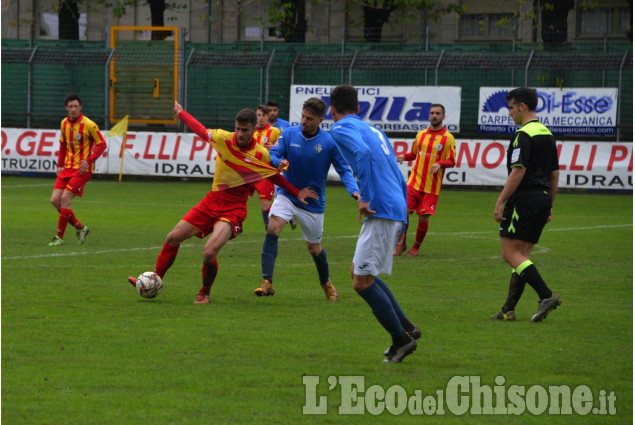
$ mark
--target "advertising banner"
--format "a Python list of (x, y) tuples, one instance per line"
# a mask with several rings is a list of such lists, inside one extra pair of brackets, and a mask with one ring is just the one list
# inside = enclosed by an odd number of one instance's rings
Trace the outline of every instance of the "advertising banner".
[[(538, 104), (536, 108), (536, 113), (538, 120), (548, 127), (553, 134), (570, 135), (610, 135), (615, 134), (618, 103), (618, 88), (538, 88)], [(509, 116), (508, 102), (504, 98), (513, 87), (480, 87), (479, 99), (478, 122), (480, 132), (494, 134), (512, 134), (519, 128)]]
[[(216, 153), (208, 142), (191, 133), (128, 132), (123, 161), (123, 175), (176, 177), (183, 178), (213, 178)], [(633, 190), (633, 143), (567, 141), (558, 145), (560, 168), (560, 186), (565, 188), (611, 190)], [(507, 178), (506, 161), (506, 151), (509, 140), (478, 140), (456, 139), (456, 167), (445, 170), (444, 185), (473, 186), (502, 186)], [(60, 132), (55, 130), (4, 128), (2, 132), (2, 173), (55, 173)], [(95, 174), (119, 174), (122, 161), (120, 155), (123, 136), (107, 137), (108, 148), (95, 165)], [(389, 139), (396, 154), (404, 154), (411, 149), (413, 139)], [(405, 162), (399, 166), (406, 178), (411, 170), (413, 162)], [(336, 181), (339, 176), (331, 169), (330, 178)]]
[[(625, 190), (633, 190), (633, 143), (583, 142), (566, 142), (557, 144), (560, 168), (559, 187), (575, 189)], [(456, 167), (446, 169), (444, 177), (444, 185), (489, 186), (503, 186), (507, 178), (506, 154), (509, 141), (493, 140), (468, 140), (456, 139)], [(413, 140), (390, 139), (396, 154), (403, 154), (410, 151)], [(406, 176), (414, 166), (414, 161), (399, 165), (402, 171)]]
[[(437, 86), (356, 86), (360, 108), (359, 117), (385, 132), (416, 132), (426, 129), (429, 125), (429, 112), (431, 104), (437, 103), (443, 105), (446, 111), (445, 125), (453, 133), (460, 133), (461, 87)], [(289, 120), (292, 126), (300, 124), (302, 106), (305, 101), (312, 97), (319, 97), (330, 107), (330, 93), (335, 86), (307, 85), (291, 85)], [(325, 130), (329, 130), (334, 121), (328, 106), (322, 126)]]

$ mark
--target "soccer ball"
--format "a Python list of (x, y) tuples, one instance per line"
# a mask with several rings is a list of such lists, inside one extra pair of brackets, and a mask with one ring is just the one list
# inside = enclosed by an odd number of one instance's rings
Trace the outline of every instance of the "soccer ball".
[(161, 277), (157, 274), (153, 272), (143, 272), (137, 279), (136, 284), (136, 288), (138, 292), (142, 297), (147, 298), (153, 298), (159, 295), (161, 291), (163, 286)]

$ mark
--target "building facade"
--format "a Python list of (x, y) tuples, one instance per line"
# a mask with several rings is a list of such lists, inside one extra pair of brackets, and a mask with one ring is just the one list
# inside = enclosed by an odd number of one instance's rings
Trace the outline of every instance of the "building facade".
[[(435, 17), (426, 11), (398, 8), (391, 13), (388, 20), (380, 29), (382, 42), (450, 44), (448, 43), (542, 43), (541, 29), (544, 24), (540, 11), (536, 12), (534, 1), (502, 0), (445, 0), (443, 4), (463, 7), (463, 13), (448, 13)], [(177, 8), (164, 11), (164, 25), (185, 28), (186, 42), (197, 43), (284, 42), (275, 25), (268, 21), (270, 1), (236, 0), (207, 1), (203, 0), (176, 0)], [(620, 41), (631, 39), (632, 11), (628, 0), (607, 0), (593, 7), (586, 7), (582, 0), (559, 1), (554, 3), (569, 3), (564, 13), (566, 17), (566, 43)], [(304, 38), (305, 43), (336, 43), (364, 41), (364, 13), (360, 2), (323, 0), (324, 1), (304, 1), (307, 28)], [(2, 0), (2, 39), (57, 39), (59, 35), (59, 24), (57, 16), (58, 0), (35, 0), (28, 2), (13, 0)], [(144, 0), (136, 6), (128, 8), (124, 16), (118, 18), (113, 15), (113, 10), (100, 1), (84, 1), (79, 4), (80, 40), (95, 41), (107, 40), (109, 26), (151, 26), (150, 8)]]

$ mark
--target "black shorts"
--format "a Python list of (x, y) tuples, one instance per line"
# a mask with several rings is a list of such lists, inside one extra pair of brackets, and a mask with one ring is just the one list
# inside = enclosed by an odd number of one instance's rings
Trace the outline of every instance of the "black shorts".
[(512, 239), (516, 239), (535, 244), (539, 241), (540, 236), (549, 216), (552, 206), (552, 200), (550, 195), (542, 190), (533, 191), (515, 192), (506, 203), (503, 212), (503, 216), (505, 220), (501, 222), (500, 231), (500, 237), (504, 237)]

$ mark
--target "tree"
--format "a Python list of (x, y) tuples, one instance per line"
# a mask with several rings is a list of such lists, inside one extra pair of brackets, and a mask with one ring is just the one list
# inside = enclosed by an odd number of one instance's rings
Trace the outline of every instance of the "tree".
[[(187, 9), (186, 5), (177, 3), (176, 1), (156, 0), (146, 0), (143, 4), (149, 5), (151, 14), (151, 26), (165, 26), (164, 21), (165, 11), (168, 10)], [(140, 4), (140, 0), (120, 0), (113, 2), (106, 0), (98, 0), (98, 2), (112, 8), (112, 13), (114, 17), (119, 18), (123, 17), (129, 7), (135, 7)], [(151, 36), (152, 40), (163, 40), (172, 33), (169, 31), (153, 31)]]
[(59, 29), (59, 39), (79, 40), (79, 10), (77, 1), (73, 0), (60, 0), (59, 3), (58, 15)]
[(569, 11), (575, 7), (575, 0), (534, 0), (536, 5), (539, 9), (542, 22), (541, 31), (541, 35), (543, 42), (547, 45), (559, 45), (567, 43), (568, 29), (567, 19)]
[[(161, 27), (165, 26), (164, 23), (164, 13), (166, 9), (166, 4), (165, 0), (148, 0), (147, 3), (149, 4), (151, 13), (151, 25)], [(171, 31), (152, 31), (151, 40), (164, 40), (167, 36), (171, 35)]]
[(276, 26), (277, 34), (287, 42), (291, 42), (304, 43), (308, 26), (308, 22), (305, 15), (306, 9), (305, 0), (273, 0), (270, 5), (266, 10), (268, 17), (267, 22)]
[(387, 0), (383, 1), (379, 0), (371, 0), (362, 5), (364, 18), (364, 39), (369, 42), (381, 42), (382, 29), (385, 22), (387, 22), (391, 14), (397, 7), (395, 0)]
[(427, 19), (437, 22), (440, 17), (446, 14), (453, 13), (461, 14), (464, 8), (460, 5), (450, 4), (443, 5), (441, 0), (363, 0), (359, 2), (362, 5), (364, 17), (364, 37), (367, 42), (381, 42), (383, 25), (387, 22), (393, 12), (397, 10), (403, 11), (406, 14), (404, 20), (410, 20), (415, 19), (419, 16), (421, 11), (424, 11)]
[(627, 31), (626, 35), (630, 41), (633, 41), (633, 0), (627, 0), (629, 7), (628, 11), (629, 9), (630, 26), (628, 30)]
[[(362, 6), (363, 16), (363, 32), (365, 40), (371, 42), (381, 42), (383, 25), (387, 22), (394, 11), (401, 10), (405, 12), (405, 19), (414, 19), (419, 16), (421, 11), (425, 11), (427, 18), (436, 21), (443, 15), (449, 13), (462, 13), (463, 9), (461, 5), (442, 5), (443, 0), (354, 0), (354, 3)], [(267, 18), (261, 19), (267, 24), (275, 25), (278, 35), (288, 42), (304, 42), (308, 25), (305, 16), (305, 8), (306, 0), (272, 0), (271, 5), (265, 9)], [(323, 4), (325, 0), (310, 0), (314, 4)]]
[[(532, 23), (531, 32), (531, 43), (538, 43), (539, 39), (538, 34), (542, 40), (543, 45), (546, 49), (565, 44), (568, 36), (568, 15), (569, 11), (575, 8), (575, 0), (532, 0), (531, 2), (527, 0), (518, 0), (519, 8), (512, 11), (516, 18), (530, 19)], [(583, 7), (596, 7), (596, 3), (591, 0), (581, 0)], [(513, 21), (498, 20), (497, 25), (503, 26), (512, 25)]]

